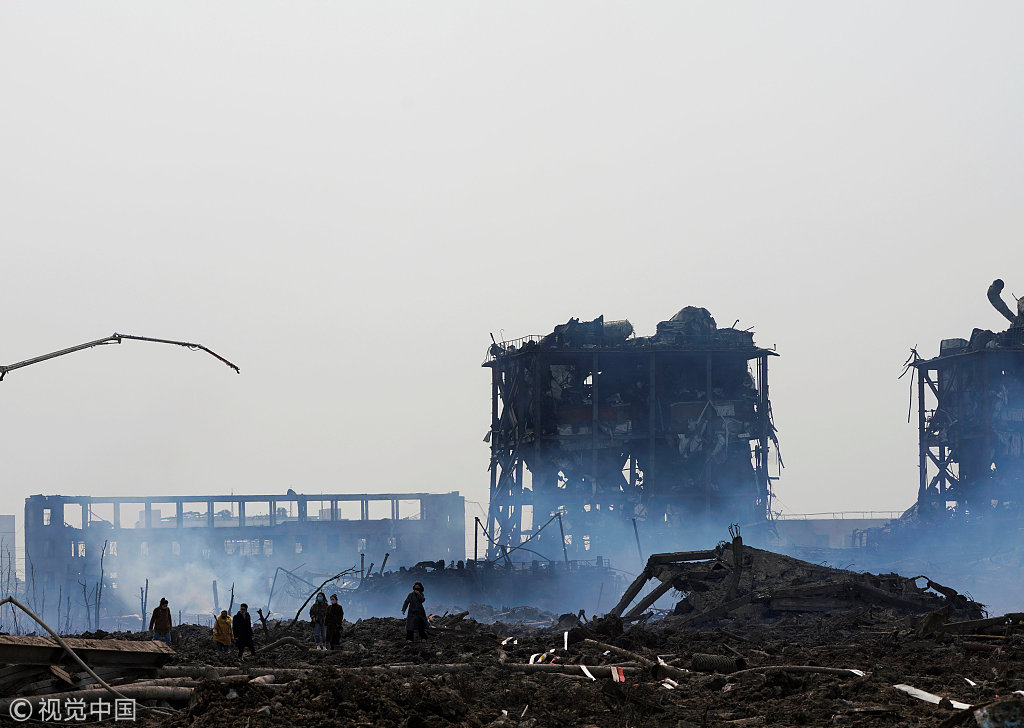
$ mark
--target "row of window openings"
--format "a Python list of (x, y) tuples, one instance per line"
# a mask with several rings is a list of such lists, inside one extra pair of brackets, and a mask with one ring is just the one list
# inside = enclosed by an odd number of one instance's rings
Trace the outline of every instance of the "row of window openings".
[[(274, 541), (270, 539), (239, 539), (223, 541), (224, 553), (243, 555), (272, 555), (274, 551)], [(86, 558), (86, 541), (72, 541), (70, 545), (72, 558)], [(117, 541), (108, 541), (105, 555), (114, 557), (118, 555)], [(151, 556), (149, 542), (140, 542), (139, 549), (139, 556)], [(294, 553), (301, 554), (306, 547), (305, 541), (297, 538), (294, 542)], [(181, 543), (173, 540), (170, 545), (170, 554), (181, 555)], [(367, 548), (367, 538), (359, 538), (356, 544), (358, 552), (365, 552)], [(44, 544), (44, 556), (53, 556), (53, 542), (47, 540)], [(398, 548), (398, 537), (388, 537), (386, 547), (393, 550)], [(202, 558), (210, 558), (211, 549), (201, 549)], [(336, 548), (341, 546), (340, 537), (334, 537), (334, 543), (330, 546)]]
[[(409, 515), (401, 516), (401, 520), (420, 520), (422, 516), (422, 506), (415, 501), (400, 501), (396, 504), (390, 501), (368, 501), (363, 508), (358, 501), (346, 501), (334, 510), (338, 520), (362, 520), (364, 509), (370, 520), (392, 518), (400, 511)], [(208, 512), (188, 511), (181, 514), (186, 521), (206, 521), (210, 516)], [(331, 508), (321, 508), (310, 515), (310, 520), (333, 520)], [(275, 517), (283, 521), (295, 518), (295, 511), (290, 508), (278, 507), (275, 511)], [(238, 518), (233, 508), (219, 510), (213, 513), (215, 520), (226, 520)], [(161, 509), (154, 509), (150, 512), (154, 523), (175, 520), (177, 515), (163, 516)], [(254, 512), (246, 516), (249, 522), (265, 520), (269, 523), (270, 514)], [(42, 526), (52, 525), (52, 508), (42, 508)], [(139, 511), (135, 528), (144, 526), (145, 511)], [(88, 516), (91, 523), (110, 522), (103, 518), (94, 521), (94, 514), (91, 509)]]

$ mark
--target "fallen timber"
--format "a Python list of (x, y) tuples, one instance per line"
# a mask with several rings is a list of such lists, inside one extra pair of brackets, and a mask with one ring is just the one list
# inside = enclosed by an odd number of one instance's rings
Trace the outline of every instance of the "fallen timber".
[(112, 683), (154, 676), (156, 670), (173, 657), (174, 651), (163, 642), (64, 638), (64, 642), (92, 669), (96, 677), (86, 671), (74, 671), (76, 666), (63, 647), (50, 637), (0, 635), (0, 693), (24, 692), (39, 695), (53, 695), (62, 690), (87, 688), (100, 685), (98, 678)]
[[(90, 666), (82, 658), (69, 643), (44, 621), (31, 609), (13, 597), (7, 596), (0, 600), (0, 605), (9, 604), (19, 609), (27, 615), (48, 633), (56, 644), (59, 645), (65, 657), (81, 666), (96, 684), (100, 685), (105, 692), (111, 694), (116, 698), (127, 699), (126, 695), (110, 685)], [(148, 650), (142, 650), (156, 653), (163, 652), (162, 648), (152, 649), (154, 645), (150, 644)], [(147, 707), (154, 712), (166, 714), (166, 710), (162, 708)], [(55, 675), (55, 679), (62, 679), (63, 675), (59, 673), (50, 673)], [(45, 690), (47, 686), (45, 684), (41, 687)]]

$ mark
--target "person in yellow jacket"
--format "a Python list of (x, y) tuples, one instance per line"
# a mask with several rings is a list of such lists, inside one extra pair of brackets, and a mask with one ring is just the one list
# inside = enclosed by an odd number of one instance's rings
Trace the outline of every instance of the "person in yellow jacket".
[(216, 650), (220, 652), (229, 652), (232, 639), (232, 633), (231, 618), (226, 610), (222, 610), (220, 615), (216, 619), (213, 630), (213, 639)]

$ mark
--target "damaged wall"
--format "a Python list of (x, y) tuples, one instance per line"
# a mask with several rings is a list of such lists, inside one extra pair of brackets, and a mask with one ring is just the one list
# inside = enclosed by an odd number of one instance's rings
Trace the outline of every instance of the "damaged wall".
[(290, 494), (286, 495), (258, 495), (133, 497), (31, 496), (25, 503), (26, 597), (33, 606), (59, 624), (70, 618), (87, 625), (94, 616), (85, 610), (86, 602), (95, 603), (95, 590), (100, 581), (102, 557), (103, 615), (119, 615), (140, 611), (139, 588), (150, 579), (150, 609), (163, 594), (174, 599), (173, 608), (193, 613), (211, 612), (214, 607), (212, 580), (219, 580), (222, 606), (228, 606), (230, 585), (236, 585), (234, 602), (265, 603), (278, 566), (318, 583), (329, 576), (364, 563), (381, 565), (387, 553), (389, 567), (412, 566), (427, 556), (448, 561), (465, 559), (464, 498), (458, 494)]
[[(769, 446), (776, 441), (768, 396), (768, 358), (776, 353), (755, 346), (751, 332), (718, 327), (707, 309), (688, 307), (658, 325), (654, 337), (634, 337), (630, 322), (572, 319), (549, 334), (492, 344), (483, 365), (492, 370), (492, 402), (489, 534), (497, 544), (512, 547), (537, 534), (553, 514), (561, 511), (565, 540), (577, 556), (611, 546), (610, 533), (638, 520), (648, 538), (666, 537), (710, 516), (718, 533), (723, 523), (762, 521), (770, 514)], [(561, 550), (556, 529), (553, 552), (549, 533), (545, 557), (558, 558)], [(499, 546), (492, 545), (490, 555), (499, 554)]]

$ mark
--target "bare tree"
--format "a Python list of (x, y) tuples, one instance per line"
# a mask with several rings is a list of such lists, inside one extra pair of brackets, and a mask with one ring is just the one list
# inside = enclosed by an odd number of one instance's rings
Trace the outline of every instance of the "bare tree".
[(289, 627), (293, 626), (298, 620), (301, 615), (304, 608), (323, 587), (328, 583), (339, 579), (357, 570), (353, 567), (352, 567), (323, 581), (317, 588), (312, 591), (300, 607), (295, 616), (289, 624)]
[(101, 551), (100, 566), (100, 574), (98, 583), (96, 587), (95, 610), (95, 623), (98, 630), (100, 622), (100, 611), (103, 587), (104, 579), (104, 561), (105, 555), (110, 541), (105, 540)]
[[(0, 539), (0, 578), (0, 591), (13, 596), (17, 592), (18, 586), (16, 567), (11, 549), (6, 543), (6, 539)], [(7, 607), (10, 615), (10, 621), (7, 630), (15, 634), (21, 634), (19, 622), (19, 611), (15, 609), (12, 604)], [(0, 612), (0, 630), (5, 626)]]
[(93, 630), (92, 621), (92, 607), (96, 594), (95, 586), (91, 591), (88, 587), (87, 580), (77, 582), (82, 587), (83, 603), (87, 620), (87, 630), (91, 632)]
[(145, 590), (141, 586), (140, 588), (141, 618), (142, 625), (140, 631), (147, 631), (147, 626), (146, 617), (147, 613), (148, 591), (148, 577), (145, 581)]
[(73, 625), (70, 603), (70, 597), (69, 595), (65, 597), (66, 602), (65, 611), (65, 618), (64, 633), (69, 634), (73, 633), (72, 627)]
[[(27, 556), (28, 566), (27, 575), (30, 586), (31, 594), (30, 605), (33, 610), (41, 614), (45, 614), (45, 591), (43, 598), (43, 604), (39, 603), (37, 592), (37, 587), (34, 564), (31, 558)], [(26, 594), (27, 599), (30, 594)]]

